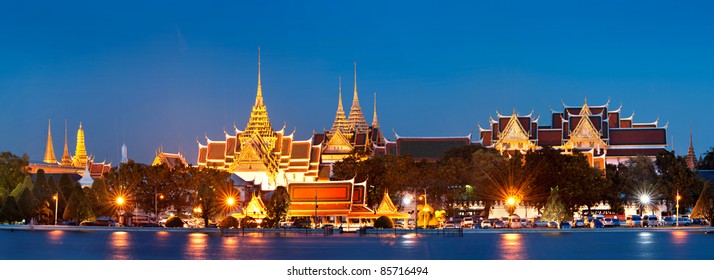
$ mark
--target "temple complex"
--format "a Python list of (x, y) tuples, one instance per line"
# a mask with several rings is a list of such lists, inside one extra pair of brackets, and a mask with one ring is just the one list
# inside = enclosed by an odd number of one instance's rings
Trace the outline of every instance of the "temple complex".
[(30, 173), (35, 174), (39, 169), (43, 169), (46, 175), (74, 174), (77, 176), (83, 176), (81, 183), (85, 186), (91, 183), (91, 178), (101, 178), (105, 172), (108, 172), (112, 165), (105, 162), (96, 162), (92, 156), (87, 154), (84, 135), (84, 131), (81, 122), (77, 134), (77, 142), (74, 156), (70, 156), (68, 149), (67, 132), (66, 123), (65, 126), (64, 149), (63, 155), (60, 162), (57, 161), (54, 153), (52, 136), (51, 131), (51, 124), (48, 120), (48, 134), (46, 146), (45, 156), (42, 163), (29, 163), (29, 169)]
[(540, 117), (533, 118), (533, 113), (526, 115), (520, 115), (514, 111), (512, 115), (502, 115), (497, 112), (497, 119), (490, 119), (488, 128), (480, 128), (480, 138), (478, 142), (483, 146), (496, 149), (502, 154), (524, 153), (548, 147), (561, 151), (565, 154), (571, 154), (577, 150), (586, 156), (592, 166), (604, 170), (607, 164), (616, 164), (623, 161), (627, 161), (630, 157), (642, 155), (653, 158), (658, 154), (666, 150), (667, 144), (667, 126), (659, 126), (657, 121), (650, 123), (634, 123), (634, 113), (629, 117), (621, 117), (621, 107), (615, 110), (611, 110), (608, 102), (601, 106), (590, 106), (586, 100), (582, 106), (567, 106), (563, 103), (563, 111), (552, 111), (552, 123), (548, 126), (540, 125)]
[(213, 168), (234, 173), (242, 182), (237, 183), (258, 187), (264, 191), (272, 191), (278, 186), (286, 186), (288, 180), (306, 182), (317, 181), (321, 154), (321, 143), (317, 143), (312, 139), (298, 141), (294, 139), (294, 131), (288, 135), (285, 134), (285, 127), (277, 131), (273, 130), (263, 98), (260, 70), (260, 56), (258, 62), (258, 82), (255, 102), (252, 108), (249, 120), (244, 130), (240, 130), (234, 126), (234, 131), (230, 133), (224, 131), (224, 138), (220, 140), (213, 140), (206, 137), (206, 144), (199, 143), (198, 167), (203, 168)]

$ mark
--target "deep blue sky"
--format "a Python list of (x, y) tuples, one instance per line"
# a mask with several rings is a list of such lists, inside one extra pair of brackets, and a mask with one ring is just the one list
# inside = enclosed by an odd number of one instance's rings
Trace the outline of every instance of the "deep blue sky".
[(52, 118), (55, 153), (61, 158), (64, 120), (69, 122), (70, 151), (74, 151), (75, 133), (80, 121), (84, 124), (88, 151), (100, 160), (119, 162), (121, 143), (127, 143), (130, 158), (149, 164), (159, 144), (167, 151), (182, 150), (190, 162), (196, 162), (197, 138), (223, 139), (223, 128), (245, 127), (255, 95), (257, 47), (261, 47), (264, 96), (273, 125), (277, 130), (286, 122), (288, 131), (295, 129), (298, 140), (330, 126), (336, 109), (338, 77), (342, 76), (346, 108), (351, 104), (353, 61), (357, 61), (359, 97), (368, 122), (372, 122), (372, 92), (377, 91), (380, 124), (390, 139), (394, 128), (401, 136), (441, 136), (466, 135), (480, 123), (487, 124), (489, 115), (517, 110), (527, 115), (533, 108), (548, 125), (550, 108), (561, 109), (561, 100), (570, 105), (580, 105), (586, 97), (591, 104), (601, 105), (610, 97), (613, 108), (623, 104), (623, 116), (636, 112), (635, 121), (652, 123), (659, 115), (662, 125), (668, 122), (678, 153), (686, 152), (691, 125), (698, 154), (714, 145), (710, 113), (714, 90), (714, 21), (712, 4), (704, 1), (680, 3), (650, 1), (636, 2), (570, 1), (548, 4), (539, 1), (435, 4), (430, 3), (380, 1), (350, 5), (329, 1), (306, 5), (299, 1), (264, 3), (203, 2), (199, 5), (170, 1), (51, 3), (31, 1), (4, 1), (0, 5), (0, 150), (29, 154), (33, 161), (43, 160), (48, 118)]

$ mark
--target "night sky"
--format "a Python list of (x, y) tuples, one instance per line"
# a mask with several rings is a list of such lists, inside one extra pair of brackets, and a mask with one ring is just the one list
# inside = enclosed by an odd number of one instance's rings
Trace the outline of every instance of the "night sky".
[(119, 162), (121, 143), (127, 143), (130, 159), (150, 164), (160, 144), (168, 152), (182, 151), (189, 162), (196, 163), (197, 138), (205, 144), (205, 136), (222, 141), (224, 129), (231, 132), (234, 123), (244, 129), (256, 94), (257, 50), (260, 45), (264, 97), (274, 129), (296, 130), (296, 139), (303, 140), (331, 126), (337, 105), (338, 77), (342, 77), (345, 110), (352, 104), (353, 62), (357, 62), (359, 96), (368, 124), (372, 121), (373, 92), (377, 93), (380, 125), (388, 138), (394, 138), (393, 129), (401, 136), (465, 136), (499, 112), (543, 115), (541, 125), (550, 125), (550, 109), (562, 110), (561, 100), (570, 105), (581, 105), (586, 97), (591, 105), (603, 105), (610, 97), (612, 110), (623, 104), (623, 117), (635, 112), (635, 122), (669, 122), (669, 142), (673, 136), (677, 153), (686, 153), (692, 127), (696, 152), (701, 154), (714, 145), (710, 111), (714, 93), (714, 22), (712, 2), (689, 1), (675, 4), (670, 1), (578, 1), (458, 3), (376, 1), (347, 5), (330, 0), (307, 5), (303, 1), (247, 3), (201, 1), (200, 5), (180, 1), (72, 2), (4, 1), (0, 3), (0, 150), (29, 155), (37, 163), (44, 157), (48, 117), (51, 121), (56, 158), (62, 155), (64, 120), (69, 124), (70, 153), (74, 150), (77, 127), (83, 123), (88, 151), (100, 161)]

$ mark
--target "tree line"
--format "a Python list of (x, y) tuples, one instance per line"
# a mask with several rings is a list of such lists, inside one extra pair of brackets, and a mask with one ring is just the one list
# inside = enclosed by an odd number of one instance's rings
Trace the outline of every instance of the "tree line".
[(669, 211), (674, 212), (676, 192), (681, 195), (680, 210), (693, 207), (707, 183), (687, 168), (685, 158), (664, 150), (655, 160), (641, 155), (615, 165), (608, 164), (605, 171), (591, 167), (586, 156), (576, 151), (571, 155), (564, 155), (559, 151), (547, 147), (536, 151), (508, 156), (501, 155), (495, 150), (473, 145), (450, 150), (439, 161), (416, 161), (408, 156), (377, 156), (364, 160), (353, 156), (335, 164), (333, 170), (334, 178), (342, 180), (354, 178), (358, 181), (368, 180), (368, 204), (374, 207), (379, 203), (385, 190), (399, 203), (405, 194), (415, 198), (425, 193), (430, 206), (449, 211), (462, 207), (468, 207), (476, 204), (484, 206), (486, 217), (493, 205), (504, 203), (510, 196), (519, 204), (543, 209), (553, 189), (557, 189), (559, 198), (571, 214), (584, 207), (589, 208), (602, 203), (610, 204), (612, 210), (622, 214), (627, 203), (637, 203), (641, 194), (647, 194), (654, 201), (663, 201)]

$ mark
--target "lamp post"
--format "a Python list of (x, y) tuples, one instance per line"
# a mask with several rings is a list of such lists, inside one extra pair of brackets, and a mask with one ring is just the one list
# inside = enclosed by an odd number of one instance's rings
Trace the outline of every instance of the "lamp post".
[(119, 224), (122, 224), (123, 226), (122, 208), (125, 201), (125, 199), (121, 196), (120, 196), (116, 198), (116, 203), (118, 207), (119, 220)]
[(678, 228), (679, 224), (679, 202), (681, 199), (681, 195), (680, 197), (679, 193), (677, 189), (676, 202), (676, 225)]
[(57, 225), (58, 211), (58, 191), (57, 194), (53, 196), (53, 198), (55, 201), (55, 212), (54, 223), (55, 227)]

